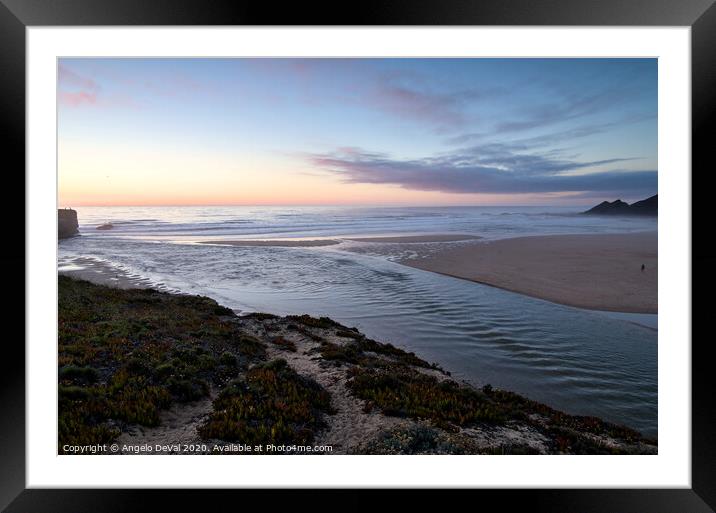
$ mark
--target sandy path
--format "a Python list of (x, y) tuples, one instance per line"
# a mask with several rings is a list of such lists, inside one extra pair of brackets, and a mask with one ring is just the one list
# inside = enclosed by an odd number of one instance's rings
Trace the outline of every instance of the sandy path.
[[(212, 402), (215, 397), (214, 392), (208, 397), (189, 403), (175, 403), (168, 409), (160, 412), (160, 426), (150, 428), (137, 425), (131, 426), (128, 431), (122, 433), (115, 442), (121, 447), (125, 445), (133, 445), (148, 444), (152, 446), (160, 445), (189, 444), (206, 444), (197, 433), (197, 429), (204, 419), (210, 412), (212, 408)], [(182, 453), (181, 452), (167, 452), (163, 454)], [(126, 454), (131, 452), (123, 450), (122, 453)]]
[(599, 310), (640, 313), (657, 313), (658, 244), (656, 232), (624, 234), (566, 235), (524, 237), (448, 247), (420, 258), (400, 260), (402, 264), (421, 269), (479, 282), (570, 306)]
[[(366, 413), (362, 410), (365, 402), (351, 395), (347, 387), (346, 367), (322, 360), (316, 352), (320, 344), (300, 334), (290, 331), (272, 332), (295, 343), (297, 351), (293, 352), (271, 344), (267, 347), (268, 359), (283, 358), (297, 373), (311, 378), (324, 387), (331, 395), (331, 404), (337, 413), (324, 417), (329, 427), (317, 433), (314, 444), (319, 445), (333, 445), (332, 454), (350, 454), (359, 446), (383, 430), (410, 424), (407, 420), (385, 416), (377, 412)], [(340, 343), (346, 339), (329, 336), (325, 338), (330, 342)]]

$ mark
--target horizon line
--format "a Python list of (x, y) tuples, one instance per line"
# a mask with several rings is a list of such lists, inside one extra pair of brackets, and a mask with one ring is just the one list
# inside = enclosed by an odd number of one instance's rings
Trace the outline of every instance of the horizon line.
[[(383, 205), (375, 204), (80, 204), (75, 206), (58, 204), (58, 209), (69, 208), (80, 208), (87, 207), (91, 208), (106, 207), (110, 208), (121, 207), (125, 208), (130, 207), (149, 207), (153, 208), (172, 207), (249, 207), (253, 208), (264, 207), (274, 208), (277, 207), (288, 207), (297, 208), (304, 207), (309, 208), (322, 207), (371, 208), (465, 208), (490, 207), (584, 207), (584, 204), (462, 204), (448, 205), (440, 204), (428, 205), (422, 204), (418, 205), (414, 204), (387, 204)], [(619, 198), (611, 201), (622, 200)]]

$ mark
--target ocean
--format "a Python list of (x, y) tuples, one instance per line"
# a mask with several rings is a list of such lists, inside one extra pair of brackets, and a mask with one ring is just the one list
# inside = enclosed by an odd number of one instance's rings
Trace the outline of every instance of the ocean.
[[(238, 312), (262, 311), (283, 314), (324, 315), (359, 329), (370, 337), (410, 350), (452, 372), (454, 379), (508, 389), (572, 414), (593, 415), (637, 429), (648, 436), (657, 436), (657, 343), (656, 316), (607, 314), (564, 306), (483, 285), (407, 267), (396, 262), (412, 256), (414, 245), (352, 242), (313, 247), (231, 246), (196, 244), (201, 241), (299, 239), (339, 239), (366, 236), (442, 234), (471, 234), (491, 239), (544, 234), (615, 233), (657, 230), (656, 219), (581, 216), (575, 207), (408, 207), (380, 208), (329, 207), (78, 207), (81, 236), (61, 241), (58, 251), (58, 269), (80, 268), (87, 258), (112, 267), (124, 274), (149, 280), (156, 288), (209, 296)], [(426, 251), (443, 242), (420, 245)], [(105, 223), (113, 224), (110, 230), (95, 229)]]

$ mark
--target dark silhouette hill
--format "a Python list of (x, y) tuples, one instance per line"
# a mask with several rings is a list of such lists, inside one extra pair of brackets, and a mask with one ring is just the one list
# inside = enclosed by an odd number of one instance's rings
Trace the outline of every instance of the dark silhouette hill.
[(658, 194), (646, 199), (636, 202), (631, 205), (619, 199), (612, 202), (605, 201), (586, 211), (582, 214), (595, 215), (609, 215), (632, 216), (658, 216)]
[(634, 203), (630, 207), (631, 211), (635, 214), (642, 215), (657, 216), (658, 210), (658, 194), (651, 197)]

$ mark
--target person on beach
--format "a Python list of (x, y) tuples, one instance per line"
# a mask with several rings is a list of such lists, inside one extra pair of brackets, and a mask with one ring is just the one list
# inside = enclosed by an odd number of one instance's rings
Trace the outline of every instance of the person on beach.
[(645, 265), (643, 263), (641, 266), (641, 270), (643, 273), (645, 269)]

